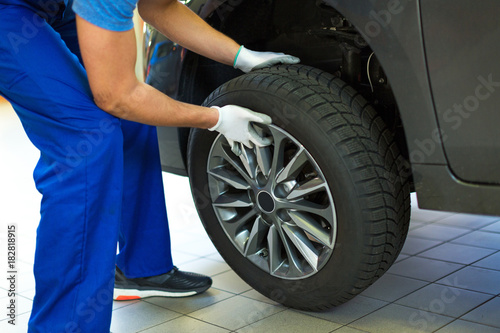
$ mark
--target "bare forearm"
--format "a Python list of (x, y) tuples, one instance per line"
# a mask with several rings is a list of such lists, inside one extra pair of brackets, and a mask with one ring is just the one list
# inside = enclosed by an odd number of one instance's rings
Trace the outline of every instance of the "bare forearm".
[(211, 27), (187, 7), (179, 2), (174, 0), (140, 0), (138, 4), (139, 11), (143, 19), (152, 25), (170, 39), (176, 42), (190, 50), (214, 60), (228, 65), (232, 65), (240, 46), (230, 38), (219, 32)]
[(156, 126), (196, 127), (203, 128), (208, 128), (212, 127), (217, 123), (218, 117), (218, 112), (214, 109), (179, 102), (172, 99), (150, 86), (138, 81), (136, 86), (113, 106), (111, 112), (123, 119)]

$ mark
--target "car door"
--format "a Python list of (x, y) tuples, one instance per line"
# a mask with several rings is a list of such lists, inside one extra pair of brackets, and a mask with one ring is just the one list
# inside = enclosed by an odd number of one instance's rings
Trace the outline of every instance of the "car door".
[(496, 0), (420, 0), (422, 25), (430, 81), (438, 122), (449, 167), (456, 177), (463, 181), (490, 184), (500, 184), (500, 44), (500, 2)]

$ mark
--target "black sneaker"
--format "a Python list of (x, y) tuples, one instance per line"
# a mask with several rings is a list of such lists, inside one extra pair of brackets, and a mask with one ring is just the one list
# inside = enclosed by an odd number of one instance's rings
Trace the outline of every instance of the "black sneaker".
[(210, 277), (194, 273), (180, 271), (175, 265), (172, 270), (164, 274), (151, 277), (128, 279), (118, 267), (116, 267), (114, 293), (113, 299), (118, 301), (125, 300), (132, 300), (155, 296), (166, 297), (185, 297), (190, 296), (204, 292), (211, 286), (212, 280)]

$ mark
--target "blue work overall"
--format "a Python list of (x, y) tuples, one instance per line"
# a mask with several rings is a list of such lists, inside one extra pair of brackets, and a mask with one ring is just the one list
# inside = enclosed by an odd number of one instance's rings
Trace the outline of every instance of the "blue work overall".
[[(112, 308), (112, 298), (115, 264), (130, 278), (163, 274), (173, 267), (156, 132), (154, 127), (118, 119), (98, 108), (93, 101), (86, 74), (81, 62), (71, 1), (51, 0), (0, 0), (0, 93), (11, 102), (30, 140), (42, 152), (34, 171), (35, 185), (42, 195), (40, 224), (38, 228), (34, 268), (36, 289), (28, 332), (109, 332)], [(119, 255), (115, 254), (119, 242)]]

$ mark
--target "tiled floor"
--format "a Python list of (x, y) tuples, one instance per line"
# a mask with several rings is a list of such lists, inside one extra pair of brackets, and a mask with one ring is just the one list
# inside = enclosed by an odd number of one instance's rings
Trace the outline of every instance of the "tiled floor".
[[(175, 262), (181, 269), (197, 271), (213, 276), (214, 286), (203, 295), (184, 299), (151, 298), (143, 301), (115, 302), (113, 314), (112, 331), (116, 333), (139, 332), (215, 332), (335, 332), (344, 333), (367, 332), (395, 333), (410, 332), (500, 332), (500, 218), (435, 212), (419, 210), (414, 203), (410, 234), (398, 262), (378, 281), (359, 296), (342, 306), (320, 313), (301, 312), (281, 306), (260, 295), (238, 277), (220, 257), (206, 235), (196, 214), (189, 191), (187, 179), (165, 174), (166, 191), (170, 217)], [(33, 187), (32, 172), (38, 154), (28, 141), (11, 109), (4, 104), (0, 109), (0, 243), (5, 244), (6, 224), (16, 223), (19, 231), (18, 256), (19, 275), (17, 286), (19, 293), (17, 300), (18, 311), (17, 326), (7, 325), (4, 309), (0, 312), (0, 332), (25, 332), (34, 292), (32, 269), (35, 233), (38, 217), (39, 195)], [(0, 278), (0, 308), (5, 309), (7, 302), (6, 279)], [(5, 245), (0, 248), (0, 266), (6, 275)]]

